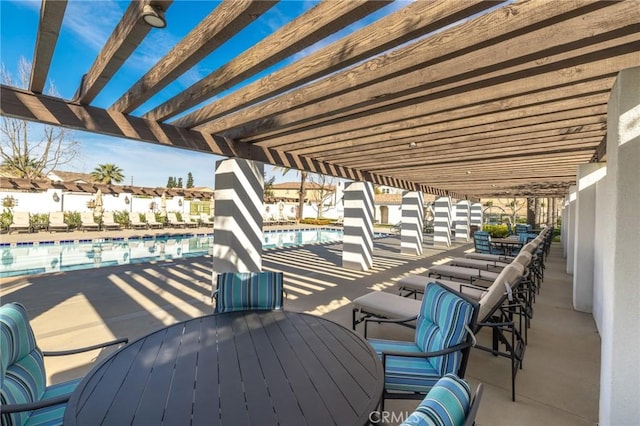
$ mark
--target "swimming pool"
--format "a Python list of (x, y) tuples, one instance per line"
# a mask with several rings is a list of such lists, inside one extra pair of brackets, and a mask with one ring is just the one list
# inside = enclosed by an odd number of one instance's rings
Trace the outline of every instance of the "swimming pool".
[[(85, 269), (199, 256), (211, 254), (213, 234), (182, 235), (147, 237), (142, 239), (124, 238), (66, 241), (2, 244), (0, 248), (2, 252), (2, 261), (0, 267), (0, 277), (38, 274)], [(263, 235), (263, 249), (269, 249), (310, 244), (342, 241), (343, 231), (337, 229), (313, 228), (311, 229), (265, 231)]]

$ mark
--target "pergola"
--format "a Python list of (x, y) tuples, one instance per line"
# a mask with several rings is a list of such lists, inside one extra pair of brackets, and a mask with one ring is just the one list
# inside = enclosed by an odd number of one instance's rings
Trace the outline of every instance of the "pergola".
[[(386, 1), (324, 1), (284, 26), (177, 95), (137, 116), (131, 113), (220, 46), (273, 6), (273, 1), (223, 1), (128, 90), (106, 109), (91, 106), (94, 100), (152, 28), (140, 16), (146, 3), (164, 13), (171, 26), (171, 0), (133, 1), (81, 82), (75, 98), (68, 100), (42, 95), (66, 8), (66, 1), (43, 0), (29, 90), (1, 86), (1, 111), (4, 115), (82, 130), (306, 170), (346, 178), (458, 198), (509, 197), (562, 197), (575, 182), (577, 165), (605, 158), (606, 105), (616, 74), (623, 69), (640, 65), (640, 9), (637, 1), (420, 1), (411, 3), (260, 79), (241, 85), (270, 66), (301, 51), (390, 3)], [(216, 100), (216, 96), (233, 86), (233, 90)]]

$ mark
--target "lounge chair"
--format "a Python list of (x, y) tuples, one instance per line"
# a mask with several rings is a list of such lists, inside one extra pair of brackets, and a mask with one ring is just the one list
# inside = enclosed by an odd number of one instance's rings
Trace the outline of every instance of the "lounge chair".
[(201, 213), (200, 216), (200, 224), (204, 226), (213, 226), (214, 222), (211, 217), (207, 214), (205, 213)]
[[(490, 327), (493, 331), (492, 348), (487, 348), (477, 344), (476, 348), (511, 359), (512, 398), (515, 402), (515, 378), (518, 370), (521, 366), (526, 343), (526, 331), (528, 315), (525, 296), (521, 295), (520, 289), (523, 284), (522, 268), (518, 264), (513, 264), (504, 269), (496, 281), (482, 293), (481, 297), (477, 300), (478, 306), (478, 320), (472, 331), (477, 334), (482, 327)], [(353, 308), (352, 327), (355, 331), (357, 324), (364, 322), (364, 334), (367, 335), (367, 324), (371, 321), (377, 322), (382, 318), (382, 322), (394, 321), (412, 327), (417, 318), (421, 308), (421, 301), (386, 292), (377, 291), (366, 294), (353, 300)], [(422, 277), (422, 293), (427, 291), (431, 284), (436, 283), (457, 293), (455, 289), (437, 280)], [(474, 300), (473, 294), (463, 291), (462, 295), (468, 300)], [(501, 342), (504, 346), (504, 352), (498, 347)], [(522, 329), (523, 318), (525, 320), (524, 335)], [(455, 283), (464, 286), (468, 285)]]
[(47, 377), (45, 369), (44, 357), (67, 355), (100, 349), (104, 347), (128, 343), (126, 338), (110, 341), (85, 348), (56, 352), (40, 351), (34, 333), (30, 325), (25, 307), (18, 303), (9, 303), (0, 307), (0, 326), (2, 362), (0, 382), (2, 398), (2, 424), (22, 425), (27, 424), (62, 424), (65, 408), (72, 393), (79, 383), (80, 378), (46, 387)]
[(174, 228), (182, 228), (186, 227), (186, 222), (178, 220), (176, 214), (174, 213), (168, 213), (167, 216), (167, 223)]
[(429, 283), (426, 287), (419, 314), (415, 318), (395, 320), (391, 319), (369, 318), (365, 319), (365, 339), (367, 330), (366, 323), (371, 320), (376, 322), (403, 324), (409, 321), (416, 321), (416, 329), (414, 342), (373, 339), (369, 338), (368, 341), (381, 358), (385, 374), (385, 382), (380, 411), (384, 411), (384, 399), (422, 399), (444, 375), (451, 373), (464, 377), (471, 347), (475, 344), (475, 338), (472, 332), (476, 327), (478, 312), (478, 303), (437, 283)]
[(69, 227), (67, 223), (65, 223), (64, 218), (64, 213), (59, 211), (49, 213), (49, 219), (48, 228), (49, 232), (58, 231), (69, 231)]
[(18, 232), (23, 231), (27, 231), (29, 234), (32, 230), (30, 222), (30, 212), (13, 212), (13, 220), (9, 228), (9, 233), (13, 231), (17, 231)]
[(129, 224), (132, 229), (148, 229), (149, 225), (146, 221), (144, 222), (140, 220), (140, 215), (137, 213), (131, 213), (129, 219)]
[(155, 214), (151, 213), (150, 213), (145, 216), (149, 228), (156, 228), (160, 229), (164, 227), (164, 225), (162, 222), (158, 222), (155, 217)]
[(119, 230), (121, 229), (121, 225), (119, 223), (115, 222), (114, 217), (112, 212), (104, 212), (103, 215), (102, 219), (103, 219), (102, 225), (104, 229), (109, 230)]
[(264, 271), (266, 272), (225, 272), (217, 275), (217, 287), (211, 296), (217, 300), (213, 312), (217, 313), (248, 310), (281, 310), (283, 306), (283, 299), (284, 293), (282, 272)]
[(191, 228), (197, 228), (199, 225), (199, 216), (183, 215), (184, 221), (186, 225), (186, 227)]
[(475, 421), (485, 385), (481, 383), (477, 386), (473, 399), (471, 399), (471, 390), (469, 384), (464, 380), (453, 374), (445, 374), (432, 388), (413, 413), (403, 421), (400, 426), (428, 426), (432, 425), (471, 426), (475, 425)]
[(96, 223), (92, 212), (82, 212), (81, 215), (81, 228), (83, 231), (90, 230), (94, 230), (98, 231), (100, 228), (98, 223)]

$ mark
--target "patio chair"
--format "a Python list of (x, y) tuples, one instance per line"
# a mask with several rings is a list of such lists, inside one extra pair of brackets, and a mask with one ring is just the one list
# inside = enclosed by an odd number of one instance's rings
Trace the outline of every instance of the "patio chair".
[(149, 225), (146, 221), (144, 222), (140, 220), (140, 215), (137, 213), (131, 213), (129, 217), (129, 226), (134, 229), (148, 229)]
[(0, 393), (2, 404), (2, 425), (61, 424), (66, 406), (71, 394), (81, 379), (77, 379), (49, 386), (46, 386), (46, 377), (44, 356), (60, 356), (90, 351), (113, 345), (126, 344), (129, 339), (123, 338), (83, 348), (57, 352), (41, 351), (37, 344), (34, 333), (30, 325), (25, 307), (18, 303), (9, 303), (0, 307), (1, 365), (0, 374)]
[(64, 218), (64, 213), (59, 211), (54, 212), (50, 212), (49, 217), (48, 228), (49, 232), (57, 231), (61, 230), (69, 232), (69, 227), (67, 223), (65, 223)]
[(104, 212), (102, 217), (103, 219), (102, 225), (104, 229), (109, 230), (119, 230), (121, 229), (121, 225), (119, 223), (115, 222), (113, 212)]
[(266, 272), (228, 272), (217, 274), (217, 287), (212, 296), (216, 301), (214, 313), (218, 313), (247, 310), (281, 310), (283, 306), (283, 299), (284, 293), (282, 272), (264, 271)]
[[(372, 339), (367, 339), (381, 358), (385, 374), (385, 383), (380, 411), (384, 411), (384, 399), (421, 399), (446, 373), (453, 373), (463, 378), (465, 373), (471, 347), (476, 343), (472, 331), (476, 326), (478, 311), (478, 303), (464, 295), (453, 291), (437, 283), (429, 283), (426, 287), (420, 311), (417, 317), (415, 337), (413, 342)], [(400, 324), (408, 320), (379, 319), (366, 318), (365, 322), (365, 338), (367, 329), (366, 324), (369, 321)]]
[(13, 213), (13, 219), (11, 224), (9, 227), (9, 234), (13, 231), (17, 231), (18, 232), (23, 231), (27, 231), (29, 234), (32, 230), (30, 222), (30, 212), (17, 212), (17, 211)]
[(167, 213), (167, 223), (174, 228), (182, 228), (186, 227), (186, 222), (178, 220), (176, 214), (174, 213)]
[(98, 223), (96, 223), (92, 212), (82, 212), (81, 215), (81, 228), (83, 231), (90, 230), (96, 230), (96, 232), (100, 228)]
[[(523, 270), (521, 265), (515, 263), (505, 268), (493, 284), (483, 291), (476, 289), (480, 297), (473, 293), (473, 287), (467, 284), (451, 282), (451, 285), (416, 275), (411, 276), (417, 281), (421, 278), (422, 293), (434, 283), (446, 287), (455, 293), (460, 292), (465, 298), (474, 300), (478, 302), (477, 319), (473, 332), (477, 333), (483, 328), (489, 328), (493, 331), (491, 348), (476, 344), (476, 348), (490, 352), (494, 355), (509, 358), (511, 362), (512, 397), (515, 401), (515, 379), (517, 372), (522, 366), (526, 342), (527, 315), (526, 296), (521, 290), (523, 283)], [(423, 307), (420, 301), (386, 292), (376, 291), (357, 298), (353, 301), (353, 317), (352, 327), (355, 331), (357, 323), (364, 322), (364, 334), (367, 335), (367, 322), (386, 322), (390, 319), (402, 325), (412, 327)]]
[(474, 426), (483, 392), (484, 385), (479, 383), (472, 401), (470, 386), (466, 381), (453, 374), (446, 374), (436, 383), (416, 409), (399, 426), (431, 426), (435, 425), (450, 426)]
[(501, 250), (496, 248), (491, 242), (489, 233), (485, 231), (476, 231), (474, 234), (474, 242), (475, 252), (478, 253), (497, 254), (501, 254), (504, 252)]
[(146, 221), (149, 228), (157, 228), (159, 229), (164, 228), (164, 224), (162, 222), (158, 222), (155, 217), (155, 214), (151, 213), (145, 215)]
[(212, 219), (209, 215), (205, 213), (201, 213), (200, 216), (200, 224), (206, 226), (213, 226), (214, 223)]

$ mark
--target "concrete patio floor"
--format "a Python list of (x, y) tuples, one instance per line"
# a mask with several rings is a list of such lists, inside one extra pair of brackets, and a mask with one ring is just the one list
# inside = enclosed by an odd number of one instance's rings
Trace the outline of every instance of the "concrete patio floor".
[[(27, 306), (41, 349), (52, 350), (77, 347), (117, 337), (129, 337), (130, 341), (168, 324), (211, 312), (211, 257), (201, 257), (25, 277), (3, 278), (0, 291), (1, 303), (19, 301)], [(510, 400), (510, 361), (479, 350), (473, 350), (466, 376), (474, 389), (478, 382), (485, 383), (485, 391), (477, 420), (479, 425), (592, 425), (598, 422), (600, 339), (591, 315), (572, 310), (572, 279), (565, 273), (560, 244), (553, 244), (546, 266), (545, 279), (538, 297), (523, 366), (516, 378), (516, 403)], [(285, 303), (286, 309), (322, 315), (351, 328), (351, 300), (372, 290), (396, 292), (395, 283), (406, 274), (424, 272), (432, 262), (442, 262), (472, 249), (470, 244), (456, 244), (448, 251), (426, 247), (422, 256), (401, 256), (399, 238), (389, 237), (374, 240), (374, 269), (365, 272), (348, 270), (341, 268), (341, 244), (316, 245), (266, 251), (262, 254), (264, 270), (280, 270), (284, 272), (288, 298)], [(110, 352), (47, 359), (48, 382), (55, 383), (85, 374), (94, 362)], [(387, 325), (371, 328), (371, 337), (412, 339), (412, 330)], [(400, 416), (414, 409), (418, 402), (389, 400), (386, 409)], [(478, 337), (483, 342), (491, 336), (483, 330)]]

